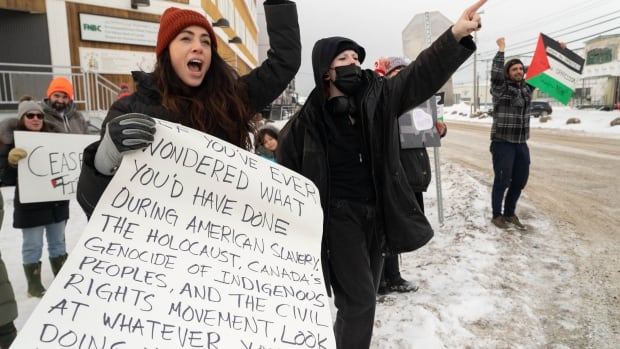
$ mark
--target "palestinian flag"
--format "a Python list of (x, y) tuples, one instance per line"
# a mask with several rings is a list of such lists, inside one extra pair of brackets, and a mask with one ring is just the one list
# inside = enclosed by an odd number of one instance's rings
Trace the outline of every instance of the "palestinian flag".
[(58, 186), (62, 186), (66, 185), (64, 183), (63, 176), (59, 176), (61, 177), (57, 177), (50, 180), (51, 184), (53, 188), (57, 188)]
[(539, 37), (536, 49), (534, 55), (527, 71), (526, 82), (537, 88), (566, 105), (570, 99), (580, 78), (585, 60), (581, 57), (570, 50), (561, 47), (559, 42), (541, 33)]

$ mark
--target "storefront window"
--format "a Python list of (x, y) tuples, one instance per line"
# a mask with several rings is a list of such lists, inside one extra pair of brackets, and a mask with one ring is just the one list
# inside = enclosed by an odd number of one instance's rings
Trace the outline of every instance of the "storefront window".
[(608, 63), (612, 61), (612, 50), (609, 48), (599, 48), (591, 50), (587, 53), (587, 59), (586, 64), (589, 65)]

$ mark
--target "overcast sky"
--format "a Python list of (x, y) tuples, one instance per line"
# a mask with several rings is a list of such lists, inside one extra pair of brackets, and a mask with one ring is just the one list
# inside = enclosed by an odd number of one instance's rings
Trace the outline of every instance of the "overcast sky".
[[(296, 79), (297, 91), (303, 96), (307, 95), (314, 86), (312, 75), (311, 52), (314, 43), (321, 38), (331, 36), (346, 36), (356, 41), (366, 49), (367, 55), (363, 68), (372, 68), (373, 61), (381, 56), (403, 55), (401, 35), (403, 30), (415, 15), (426, 12), (438, 11), (452, 21), (456, 21), (467, 7), (473, 4), (474, 0), (383, 0), (379, 1), (359, 0), (297, 0), (300, 21), (303, 50), (302, 55), (302, 65)], [(584, 47), (584, 41), (592, 38), (597, 32), (603, 35), (620, 34), (620, 0), (566, 0), (558, 3), (546, 0), (522, 0), (518, 1), (490, 0), (481, 8), (483, 27), (478, 34), (479, 72), (484, 72), (486, 63), (485, 59), (491, 59), (497, 48), (495, 41), (500, 36), (506, 37), (507, 55), (513, 55), (533, 52), (540, 31), (559, 41), (568, 42), (568, 49), (578, 49)], [(473, 75), (471, 60), (464, 64), (461, 71), (455, 75), (455, 82), (471, 82)]]

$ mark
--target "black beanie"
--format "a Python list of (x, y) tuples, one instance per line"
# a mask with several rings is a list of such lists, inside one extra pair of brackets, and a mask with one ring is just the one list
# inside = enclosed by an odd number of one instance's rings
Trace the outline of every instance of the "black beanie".
[(334, 58), (340, 53), (346, 50), (352, 50), (357, 53), (360, 63), (363, 63), (365, 56), (365, 49), (359, 45), (354, 41), (350, 39), (342, 37), (330, 37), (321, 39), (315, 43), (312, 52), (312, 59), (313, 73), (316, 86), (320, 88), (323, 83), (323, 76), (329, 68)]
[(525, 66), (520, 59), (514, 58), (509, 60), (505, 63), (504, 70), (506, 76), (509, 76), (509, 73), (510, 67), (516, 64), (520, 64), (525, 70)]

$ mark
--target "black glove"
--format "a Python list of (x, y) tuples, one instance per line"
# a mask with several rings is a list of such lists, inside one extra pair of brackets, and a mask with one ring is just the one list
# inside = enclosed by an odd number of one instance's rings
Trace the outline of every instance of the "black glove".
[(101, 174), (112, 175), (116, 170), (120, 164), (123, 155), (130, 151), (143, 149), (152, 143), (156, 129), (154, 119), (147, 115), (136, 113), (130, 113), (115, 118), (108, 122), (105, 133), (97, 150), (94, 163), (96, 168)]

